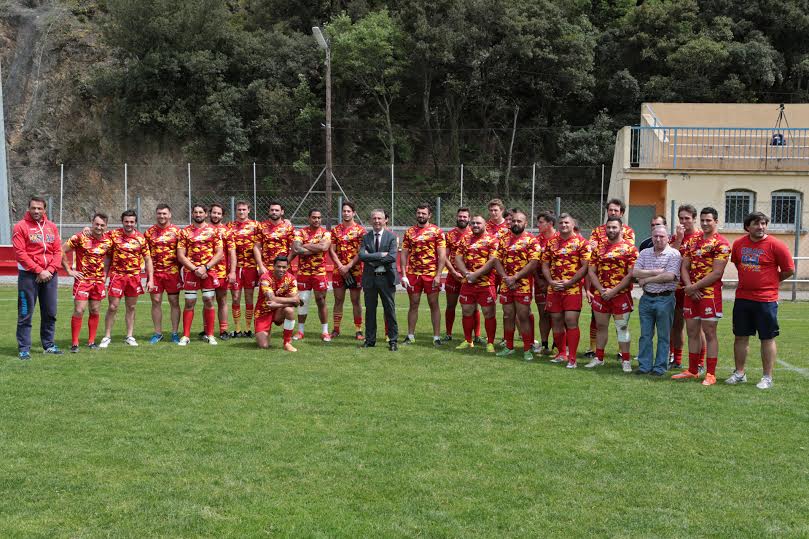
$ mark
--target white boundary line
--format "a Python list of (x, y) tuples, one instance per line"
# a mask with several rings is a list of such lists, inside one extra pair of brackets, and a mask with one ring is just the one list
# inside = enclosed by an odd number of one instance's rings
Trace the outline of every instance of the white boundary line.
[(779, 364), (788, 370), (795, 372), (805, 377), (809, 377), (809, 369), (796, 367), (788, 363), (781, 359), (777, 359), (777, 363)]

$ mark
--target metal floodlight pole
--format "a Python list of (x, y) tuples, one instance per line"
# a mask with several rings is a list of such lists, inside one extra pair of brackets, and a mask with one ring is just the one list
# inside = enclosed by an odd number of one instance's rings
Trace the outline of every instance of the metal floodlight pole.
[(460, 206), (463, 207), (463, 198), (464, 178), (464, 166), (462, 162), (460, 165)]
[(128, 166), (126, 162), (124, 165), (124, 209), (127, 210), (129, 209), (128, 202)]
[(325, 50), (325, 65), (326, 69), (325, 82), (326, 101), (325, 106), (326, 123), (325, 127), (326, 131), (325, 153), (326, 161), (325, 185), (326, 203), (326, 224), (327, 228), (331, 228), (332, 222), (332, 185), (333, 173), (332, 169), (333, 165), (332, 160), (332, 121), (331, 98), (331, 51), (329, 43), (323, 34), (320, 28), (316, 26), (312, 28), (313, 34), (319, 46)]
[(190, 225), (192, 221), (192, 202), (191, 179), (191, 167), (190, 163), (187, 163), (187, 169), (188, 191), (188, 219)]
[(253, 162), (253, 196), (254, 206), (253, 204), (254, 219), (257, 219), (258, 212), (257, 195), (257, 181), (256, 164), (257, 163)]
[(60, 204), (59, 213), (59, 224), (58, 229), (61, 238), (62, 235), (63, 213), (63, 204), (64, 182), (64, 164), (60, 164), (60, 196), (59, 200)]
[(536, 164), (535, 161), (532, 165), (532, 176), (531, 199), (531, 214), (530, 218), (531, 224), (530, 228), (533, 228), (536, 224), (534, 213), (535, 211), (535, 195), (536, 173)]
[(11, 245), (11, 226), (8, 171), (7, 164), (5, 127), (4, 116), (4, 107), (2, 87), (2, 68), (0, 65), (0, 245)]

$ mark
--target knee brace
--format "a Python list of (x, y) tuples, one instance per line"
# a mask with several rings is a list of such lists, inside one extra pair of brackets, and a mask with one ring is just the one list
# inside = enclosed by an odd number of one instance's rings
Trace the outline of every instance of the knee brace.
[(619, 343), (627, 343), (631, 341), (629, 326), (629, 313), (625, 314), (625, 319), (614, 319), (614, 323), (616, 330), (617, 335), (617, 339)]
[(298, 307), (298, 315), (307, 315), (308, 313), (309, 304), (312, 295), (312, 291), (308, 290), (299, 292), (299, 296), (302, 301), (303, 305)]
[(216, 294), (216, 290), (203, 290), (202, 293), (202, 297), (205, 299), (211, 299), (215, 298)]

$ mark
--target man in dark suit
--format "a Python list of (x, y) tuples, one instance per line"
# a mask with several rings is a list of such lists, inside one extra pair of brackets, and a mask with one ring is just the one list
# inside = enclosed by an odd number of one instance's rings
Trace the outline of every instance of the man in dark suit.
[(372, 229), (365, 235), (360, 247), (359, 258), (364, 264), (362, 283), (366, 312), (366, 326), (364, 348), (375, 347), (377, 330), (376, 313), (378, 299), (381, 298), (388, 332), (390, 351), (398, 351), (398, 327), (395, 315), (395, 294), (398, 277), (396, 266), (397, 247), (398, 243), (394, 234), (385, 229), (385, 214), (383, 210), (377, 209), (371, 212)]

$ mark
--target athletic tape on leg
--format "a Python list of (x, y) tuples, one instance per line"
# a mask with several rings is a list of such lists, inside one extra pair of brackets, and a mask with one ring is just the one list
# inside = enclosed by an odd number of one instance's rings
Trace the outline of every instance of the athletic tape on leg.
[(283, 329), (288, 330), (294, 330), (295, 328), (295, 320), (293, 319), (285, 319), (283, 325)]
[(629, 313), (624, 315), (626, 319), (614, 319), (614, 324), (616, 329), (617, 337), (618, 342), (623, 343), (627, 343), (631, 341), (629, 326)]
[(195, 291), (185, 291), (184, 294), (185, 299), (196, 300), (197, 298), (197, 292)]
[(313, 293), (309, 290), (299, 292), (299, 296), (303, 303), (304, 304), (298, 307), (298, 315), (307, 315), (308, 313), (309, 303), (311, 299), (312, 294)]

